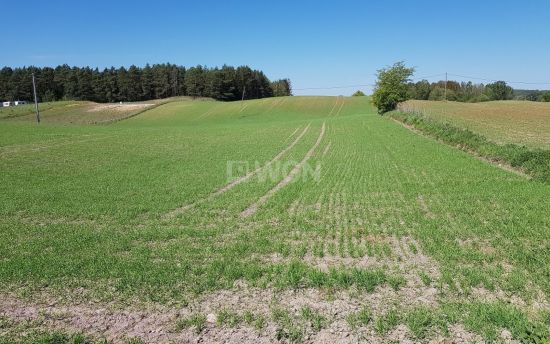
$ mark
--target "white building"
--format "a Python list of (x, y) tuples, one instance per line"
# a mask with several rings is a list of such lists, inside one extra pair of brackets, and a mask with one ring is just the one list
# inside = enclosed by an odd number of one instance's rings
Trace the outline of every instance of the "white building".
[(15, 106), (24, 105), (28, 103), (27, 101), (23, 101), (17, 100), (19, 101), (6, 101), (2, 103), (2, 106), (5, 107)]

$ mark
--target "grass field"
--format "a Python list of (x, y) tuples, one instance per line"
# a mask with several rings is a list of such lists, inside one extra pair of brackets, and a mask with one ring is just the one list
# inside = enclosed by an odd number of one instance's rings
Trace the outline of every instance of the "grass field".
[(436, 119), (448, 121), (461, 127), (467, 128), (484, 136), (497, 143), (511, 143), (527, 145), (532, 148), (539, 148), (550, 149), (550, 103), (521, 101), (496, 101), (477, 103), (471, 103), (411, 100), (402, 104), (403, 109), (422, 113)]
[[(126, 119), (147, 110), (168, 102), (179, 100), (179, 101), (190, 100), (190, 98), (182, 97), (159, 100), (155, 100), (144, 102), (102, 104), (86, 101), (70, 101), (48, 102), (39, 104), (41, 121), (45, 123), (72, 124), (107, 124)], [(26, 105), (0, 108), (0, 120), (6, 120), (36, 122), (35, 104), (28, 104)]]
[[(184, 100), (170, 102), (110, 125), (66, 125), (65, 116), (37, 125), (25, 120), (0, 119), (0, 338), (24, 342), (105, 338), (116, 343), (138, 337), (142, 342), (228, 341), (237, 342), (425, 342), (448, 338), (458, 342), (543, 342), (550, 339), (550, 185), (527, 179), (411, 131), (389, 119), (378, 115), (367, 97), (284, 97), (228, 103)], [(75, 124), (84, 112), (62, 107)], [(514, 134), (495, 130), (493, 135), (512, 140)]]

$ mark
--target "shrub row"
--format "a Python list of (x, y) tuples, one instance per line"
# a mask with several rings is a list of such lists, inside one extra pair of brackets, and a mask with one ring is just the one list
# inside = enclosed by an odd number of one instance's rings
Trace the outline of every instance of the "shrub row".
[(472, 151), (478, 155), (493, 161), (505, 163), (524, 172), (537, 180), (550, 183), (550, 150), (536, 149), (531, 149), (525, 146), (514, 144), (507, 144), (501, 145), (490, 141), (484, 137), (469, 130), (456, 127), (450, 124), (431, 119), (421, 114), (400, 112), (395, 111), (389, 114), (390, 117), (448, 144), (456, 146), (465, 151)]

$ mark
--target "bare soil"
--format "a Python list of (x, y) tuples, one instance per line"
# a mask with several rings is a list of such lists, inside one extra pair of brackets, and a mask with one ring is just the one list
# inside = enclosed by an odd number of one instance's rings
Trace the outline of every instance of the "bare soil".
[(125, 112), (142, 109), (156, 105), (152, 103), (133, 103), (129, 104), (123, 103), (118, 103), (116, 104), (95, 104), (86, 111), (89, 112), (97, 112), (110, 111)]

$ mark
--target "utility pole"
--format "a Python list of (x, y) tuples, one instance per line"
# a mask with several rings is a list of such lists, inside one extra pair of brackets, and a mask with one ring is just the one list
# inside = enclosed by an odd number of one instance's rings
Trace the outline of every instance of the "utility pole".
[(36, 111), (36, 115), (37, 123), (40, 123), (40, 114), (38, 104), (38, 100), (37, 96), (36, 87), (35, 76), (33, 72), (32, 75), (33, 89), (34, 95), (35, 107)]
[(244, 101), (245, 94), (246, 86), (243, 86), (242, 101)]
[(444, 100), (446, 103), (447, 99), (447, 83), (448, 79), (447, 72), (444, 74), (446, 75), (445, 80), (445, 85)]

